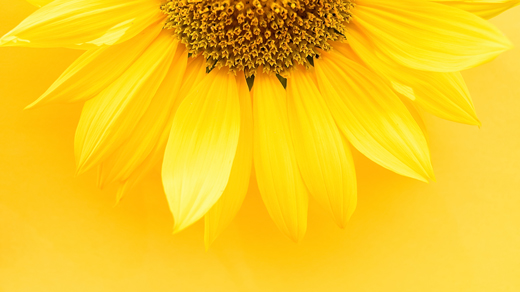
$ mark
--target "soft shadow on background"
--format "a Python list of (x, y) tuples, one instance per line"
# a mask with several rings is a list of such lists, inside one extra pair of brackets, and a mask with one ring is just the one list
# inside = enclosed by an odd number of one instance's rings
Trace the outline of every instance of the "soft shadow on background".
[[(203, 243), (203, 224), (199, 222), (178, 235), (171, 235), (172, 221), (157, 173), (148, 177), (115, 207), (115, 188), (96, 189), (94, 171), (74, 178), (73, 139), (82, 104), (52, 106), (26, 111), (21, 110), (37, 98), (81, 52), (61, 49), (0, 48), (0, 291), (401, 291), (520, 291), (520, 47), (520, 6), (492, 20), (517, 46), (490, 63), (463, 73), (473, 97), (482, 128), (461, 125), (425, 115), (437, 182), (426, 184), (396, 175), (355, 154), (359, 186), (359, 207), (345, 230), (338, 229), (327, 215), (311, 200), (307, 235), (300, 244), (295, 244), (280, 233), (269, 217), (253, 180), (244, 206), (232, 224), (206, 253)], [(22, 0), (0, 0), (0, 34), (4, 34), (35, 9)]]

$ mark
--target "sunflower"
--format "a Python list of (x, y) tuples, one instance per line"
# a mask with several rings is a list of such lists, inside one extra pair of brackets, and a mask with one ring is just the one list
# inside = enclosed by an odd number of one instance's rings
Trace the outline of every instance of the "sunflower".
[(78, 174), (97, 167), (100, 187), (112, 183), (119, 184), (118, 199), (155, 166), (162, 164), (162, 182), (174, 220), (174, 232), (180, 231), (205, 216), (205, 242), (207, 247), (231, 221), (239, 209), (246, 195), (253, 166), (260, 192), (269, 214), (282, 232), (295, 241), (301, 240), (306, 230), (309, 195), (325, 208), (338, 226), (345, 227), (356, 206), (356, 178), (351, 147), (382, 166), (399, 174), (427, 182), (434, 179), (427, 142), (416, 106), (447, 120), (480, 126), (466, 86), (459, 72), (491, 60), (513, 46), (502, 34), (485, 20), (517, 5), (520, 1), (494, 0), (162, 0), (31, 0), (39, 9), (0, 39), (0, 46), (59, 47), (86, 50), (29, 108), (54, 103), (85, 102), (75, 137), (75, 152)]

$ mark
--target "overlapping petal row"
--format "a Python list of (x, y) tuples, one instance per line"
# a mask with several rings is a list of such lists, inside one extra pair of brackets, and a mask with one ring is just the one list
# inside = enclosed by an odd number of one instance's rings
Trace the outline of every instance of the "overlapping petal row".
[(484, 19), (494, 16), (516, 5), (520, 1), (488, 0), (438, 1), (406, 0), (356, 0), (346, 35), (347, 43), (331, 43), (333, 51), (321, 53), (310, 70), (298, 68), (288, 77), (285, 89), (276, 76), (257, 72), (251, 91), (242, 73), (231, 75), (223, 68), (207, 72), (203, 56), (190, 56), (168, 30), (163, 30), (164, 18), (159, 9), (159, 0), (31, 0), (41, 8), (0, 39), (1, 46), (60, 47), (87, 49), (30, 108), (53, 103), (85, 102), (75, 137), (75, 151), (79, 173), (98, 167), (100, 187), (113, 182), (119, 184), (118, 199), (156, 165), (162, 165), (162, 182), (175, 221), (174, 232), (180, 231), (205, 216), (205, 239), (207, 247), (231, 221), (240, 208), (246, 194), (253, 169), (264, 202), (271, 217), (282, 232), (297, 242), (306, 232), (308, 199), (311, 195), (331, 216), (338, 226), (344, 227), (356, 207), (356, 177), (351, 152), (352, 147), (382, 166), (399, 174), (427, 182), (434, 179), (427, 141), (416, 107), (448, 120), (480, 126), (467, 88), (459, 72), (489, 61), (511, 47), (510, 41)]

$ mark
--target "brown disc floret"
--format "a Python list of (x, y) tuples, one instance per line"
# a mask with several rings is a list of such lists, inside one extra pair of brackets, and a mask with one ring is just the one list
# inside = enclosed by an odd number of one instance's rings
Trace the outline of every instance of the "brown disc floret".
[(317, 48), (327, 51), (330, 47), (328, 41), (343, 40), (344, 25), (351, 17), (350, 10), (353, 3), (343, 0), (207, 0), (171, 0), (162, 6), (162, 10), (169, 16), (164, 28), (173, 30), (181, 42), (185, 44), (191, 55), (203, 54), (208, 63), (208, 67), (221, 67), (226, 66), (232, 71), (244, 71), (247, 77), (253, 75), (256, 69), (262, 65), (264, 71), (283, 75), (296, 64), (309, 65), (308, 59), (319, 55)]

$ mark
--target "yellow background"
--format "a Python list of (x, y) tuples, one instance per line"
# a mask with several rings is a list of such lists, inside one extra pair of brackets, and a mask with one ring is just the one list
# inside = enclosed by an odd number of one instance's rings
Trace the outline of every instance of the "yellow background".
[[(74, 178), (73, 137), (81, 108), (81, 104), (53, 106), (22, 112), (23, 107), (37, 98), (81, 52), (72, 50), (52, 49), (0, 48), (0, 291), (421, 291), (520, 291), (520, 48), (520, 7), (491, 20), (518, 46), (490, 63), (464, 73), (483, 125), (481, 129), (449, 122), (430, 116), (425, 117), (430, 136), (432, 156), (438, 182), (426, 184), (393, 174), (356, 154), (359, 189), (359, 205), (346, 230), (340, 230), (314, 202), (310, 203), (308, 232), (302, 243), (294, 244), (278, 231), (266, 212), (254, 183), (238, 217), (206, 253), (203, 244), (203, 224), (199, 223), (176, 236), (171, 236), (172, 220), (157, 174), (151, 175), (114, 208), (115, 192), (113, 187), (101, 191), (95, 188), (95, 172)], [(4, 34), (35, 9), (22, 0), (0, 0), (0, 34)]]

